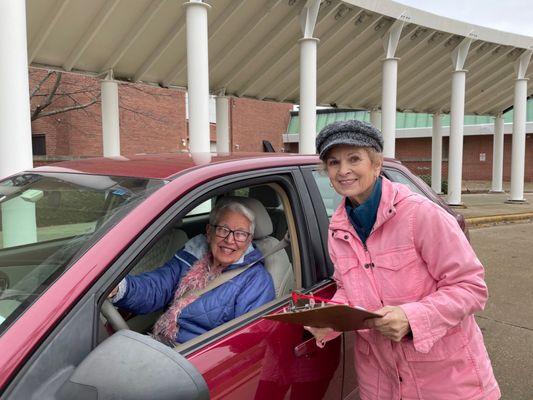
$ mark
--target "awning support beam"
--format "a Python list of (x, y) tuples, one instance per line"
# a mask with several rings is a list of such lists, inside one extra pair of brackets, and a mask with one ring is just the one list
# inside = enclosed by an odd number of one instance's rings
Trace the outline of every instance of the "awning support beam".
[(432, 128), (432, 144), (431, 167), (431, 186), (433, 190), (437, 193), (442, 193), (442, 183), (441, 185), (442, 176), (441, 172), (442, 168), (442, 137), (441, 114), (442, 113), (438, 112), (433, 115)]
[(494, 123), (493, 152), (492, 181), (492, 185), (491, 192), (496, 192), (500, 193), (503, 192), (502, 182), (503, 180), (503, 167), (504, 145), (504, 121), (503, 116), (500, 112), (496, 117)]
[(33, 167), (32, 152), (29, 88), (26, 27), (26, 2), (17, 0), (0, 1), (0, 56), (2, 60), (0, 64), (0, 179), (13, 174)]
[(187, 49), (188, 102), (189, 118), (189, 148), (190, 152), (210, 152), (209, 98), (209, 73), (208, 50), (208, 22), (207, 13), (211, 6), (199, 0), (191, 0), (185, 4), (186, 9)]
[(315, 142), (316, 134), (316, 103), (317, 81), (317, 47), (319, 39), (313, 37), (315, 27), (321, 1), (319, 0), (308, 0), (301, 11), (300, 17), (301, 29), (304, 38), (299, 40), (300, 48), (300, 109), (299, 107), (300, 139), (299, 150), (300, 154), (316, 154)]
[(532, 54), (532, 50), (526, 50), (517, 60), (515, 66), (515, 70), (517, 77), (515, 81), (513, 117), (512, 151), (511, 170), (511, 188), (509, 202), (526, 202), (523, 195), (524, 191), (525, 148), (526, 144), (527, 90), (527, 84), (528, 80), (525, 76)]
[(451, 98), (449, 152), (448, 161), (448, 191), (447, 202), (451, 205), (461, 205), (462, 177), (463, 147), (464, 121), (465, 87), (467, 71), (463, 69), (470, 46), (473, 40), (472, 37), (465, 37), (453, 51), (451, 55), (454, 71), (452, 77), (452, 89)]
[(395, 157), (396, 116), (397, 86), (397, 81), (398, 59), (395, 55), (405, 21), (410, 18), (403, 14), (393, 24), (383, 39), (383, 43), (385, 52), (385, 59), (383, 60), (382, 75), (383, 82), (382, 87), (381, 124), (381, 129), (383, 134), (384, 144), (383, 154), (387, 157)]
[(103, 153), (104, 157), (120, 156), (120, 122), (119, 105), (118, 84), (113, 78), (112, 72), (109, 72), (105, 78), (101, 82), (101, 100), (102, 122), (103, 146)]

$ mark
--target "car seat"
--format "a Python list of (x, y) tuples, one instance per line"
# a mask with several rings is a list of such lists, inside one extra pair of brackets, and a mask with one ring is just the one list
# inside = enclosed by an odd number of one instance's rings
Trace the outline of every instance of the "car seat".
[[(227, 196), (220, 199), (225, 202), (230, 201), (235, 201), (250, 209), (255, 214), (255, 228), (253, 242), (262, 253), (265, 254), (277, 245), (280, 241), (276, 238), (271, 236), (273, 232), (273, 227), (271, 219), (266, 209), (259, 200), (252, 198), (233, 196)], [(272, 277), (276, 293), (276, 297), (284, 296), (293, 290), (295, 281), (292, 267), (285, 249), (283, 249), (265, 258), (264, 263), (266, 269)]]

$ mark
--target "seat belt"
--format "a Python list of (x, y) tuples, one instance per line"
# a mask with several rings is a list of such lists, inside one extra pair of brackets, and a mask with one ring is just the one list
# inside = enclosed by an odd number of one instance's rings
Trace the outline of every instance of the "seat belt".
[(193, 292), (187, 293), (186, 292), (185, 296), (194, 296), (199, 297), (205, 293), (217, 287), (239, 275), (257, 263), (263, 260), (267, 257), (285, 248), (290, 244), (290, 240), (288, 230), (287, 232), (281, 241), (274, 247), (260, 258), (246, 265), (221, 274), (221, 275), (210, 282), (207, 286), (202, 289), (197, 290)]

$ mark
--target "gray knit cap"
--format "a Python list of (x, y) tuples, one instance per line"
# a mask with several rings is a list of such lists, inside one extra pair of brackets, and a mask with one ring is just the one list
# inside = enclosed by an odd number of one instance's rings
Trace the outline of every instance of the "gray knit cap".
[(383, 137), (379, 130), (369, 123), (357, 120), (349, 120), (347, 121), (338, 121), (325, 126), (316, 137), (316, 148), (319, 155), (320, 159), (324, 160), (327, 152), (334, 146), (343, 144), (361, 147), (371, 147), (380, 153), (383, 151)]

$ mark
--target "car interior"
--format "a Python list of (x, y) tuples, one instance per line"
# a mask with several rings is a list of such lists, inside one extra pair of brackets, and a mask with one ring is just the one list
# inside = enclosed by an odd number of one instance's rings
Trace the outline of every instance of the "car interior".
[[(140, 257), (130, 267), (129, 274), (136, 275), (156, 269), (170, 259), (188, 240), (197, 235), (205, 232), (211, 210), (218, 201), (229, 199), (239, 202), (253, 211), (256, 219), (256, 226), (253, 239), (255, 246), (260, 249), (263, 254), (268, 254), (288, 233), (289, 245), (266, 257), (264, 261), (265, 267), (272, 277), (276, 293), (275, 303), (281, 298), (289, 296), (293, 289), (301, 287), (300, 260), (300, 255), (298, 250), (296, 229), (289, 199), (282, 186), (277, 183), (267, 183), (258, 185), (243, 187), (215, 195), (197, 204), (192, 204), (184, 214), (179, 216), (167, 227), (161, 233), (149, 249), (145, 250)], [(164, 310), (144, 315), (133, 315), (120, 311), (129, 328), (137, 332), (144, 333), (150, 332), (154, 323)], [(114, 331), (109, 326), (113, 321), (106, 315), (104, 316), (109, 319), (106, 330), (108, 334)], [(219, 328), (202, 335), (212, 335)]]

